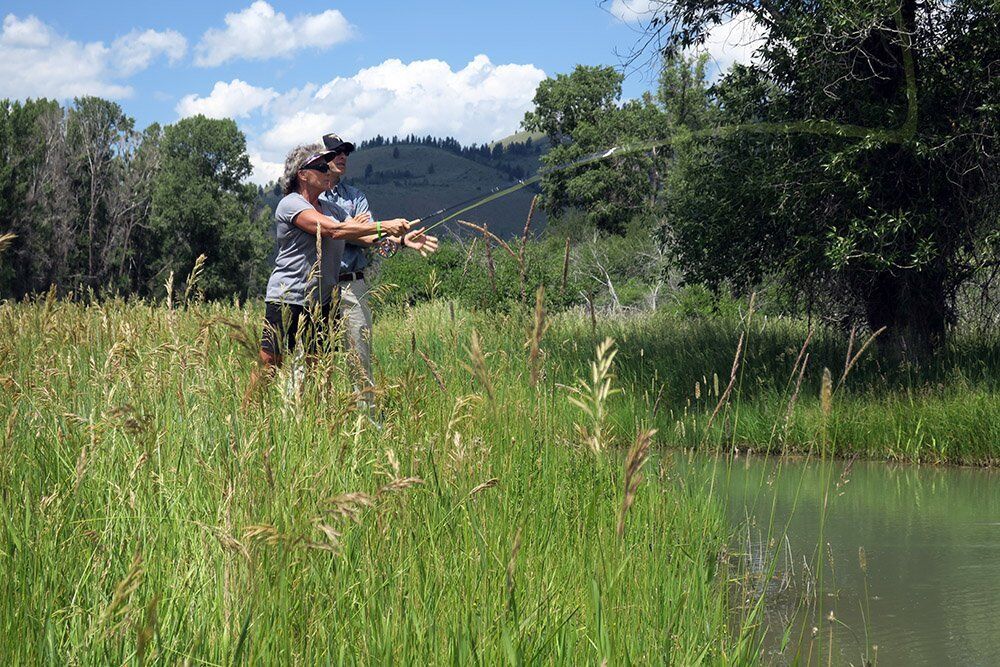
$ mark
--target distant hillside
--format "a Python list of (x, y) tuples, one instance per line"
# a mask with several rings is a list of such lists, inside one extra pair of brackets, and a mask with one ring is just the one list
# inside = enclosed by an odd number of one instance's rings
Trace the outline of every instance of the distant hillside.
[[(498, 169), (458, 155), (448, 150), (422, 145), (386, 145), (357, 151), (350, 159), (347, 181), (365, 192), (372, 208), (379, 217), (422, 217), (442, 208), (481, 195), (485, 196), (496, 187), (511, 185), (516, 181)], [(478, 224), (488, 224), (491, 231), (504, 238), (520, 236), (536, 188), (529, 187), (469, 212), (461, 217)], [(537, 157), (520, 160), (527, 176), (537, 171)], [(538, 211), (531, 226), (537, 231), (545, 227), (545, 215)], [(457, 232), (465, 228), (449, 223), (445, 226)]]
[[(462, 146), (452, 139), (419, 138), (415, 137), (384, 139), (380, 137), (367, 142), (349, 158), (346, 181), (365, 192), (376, 215), (381, 218), (404, 217), (411, 218), (424, 217), (438, 210), (478, 196), (485, 196), (498, 186), (506, 187), (537, 173), (545, 141), (525, 134), (513, 136), (490, 145)], [(460, 216), (471, 222), (488, 225), (492, 232), (503, 238), (521, 236), (532, 197), (538, 192), (537, 186), (531, 186)], [(280, 189), (272, 185), (262, 189), (260, 204), (274, 208), (280, 198)], [(545, 214), (539, 210), (533, 218), (532, 229), (536, 232), (543, 230), (546, 223)], [(464, 235), (472, 232), (451, 221), (444, 228)]]

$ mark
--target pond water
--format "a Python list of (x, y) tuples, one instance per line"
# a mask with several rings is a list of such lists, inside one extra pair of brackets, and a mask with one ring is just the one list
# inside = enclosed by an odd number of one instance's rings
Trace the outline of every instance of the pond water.
[(848, 462), (746, 457), (729, 460), (676, 458), (679, 473), (713, 475), (733, 526), (743, 526), (733, 545), (747, 571), (745, 591), (765, 591), (764, 617), (768, 628), (764, 651), (769, 664), (916, 665), (1000, 665), (1000, 470), (902, 465), (860, 461)]

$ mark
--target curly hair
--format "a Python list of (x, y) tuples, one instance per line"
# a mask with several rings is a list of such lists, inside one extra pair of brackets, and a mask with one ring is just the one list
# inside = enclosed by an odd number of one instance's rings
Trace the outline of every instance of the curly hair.
[(317, 142), (296, 146), (287, 154), (284, 166), (284, 174), (281, 180), (283, 194), (287, 195), (297, 191), (298, 187), (297, 173), (301, 167), (304, 160), (314, 153), (318, 153), (324, 151), (324, 144)]

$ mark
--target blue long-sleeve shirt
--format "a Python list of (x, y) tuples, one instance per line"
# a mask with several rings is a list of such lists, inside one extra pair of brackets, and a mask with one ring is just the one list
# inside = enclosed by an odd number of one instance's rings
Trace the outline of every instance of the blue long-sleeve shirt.
[[(368, 200), (364, 193), (354, 187), (340, 181), (333, 189), (327, 191), (320, 195), (320, 200), (343, 216), (342, 220), (370, 211)], [(349, 242), (345, 243), (341, 261), (341, 273), (354, 273), (362, 271), (368, 264), (368, 260), (365, 247)]]

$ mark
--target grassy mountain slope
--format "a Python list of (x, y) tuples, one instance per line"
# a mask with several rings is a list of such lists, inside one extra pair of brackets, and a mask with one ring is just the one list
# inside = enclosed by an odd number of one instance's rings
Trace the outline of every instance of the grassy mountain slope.
[[(393, 146), (381, 146), (359, 150), (349, 158), (347, 181), (366, 193), (373, 211), (379, 218), (402, 217), (413, 218), (422, 217), (442, 208), (476, 196), (485, 196), (496, 187), (514, 183), (503, 171), (433, 146), (404, 144)], [(532, 197), (538, 190), (529, 187), (462, 215), (463, 219), (479, 224), (487, 224), (491, 231), (502, 237), (519, 236), (522, 232)], [(516, 158), (527, 174), (533, 174), (537, 169), (537, 156)], [(531, 226), (537, 231), (545, 226), (544, 214), (537, 211)], [(469, 231), (456, 224), (448, 223), (444, 227), (456, 231)], [(373, 169), (366, 178), (365, 173), (369, 164)], [(397, 149), (399, 157), (392, 157)]]

